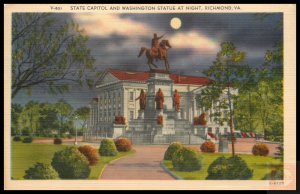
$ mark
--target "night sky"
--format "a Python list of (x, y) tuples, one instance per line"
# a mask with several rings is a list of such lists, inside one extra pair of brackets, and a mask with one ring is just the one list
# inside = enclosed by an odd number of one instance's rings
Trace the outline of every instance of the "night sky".
[[(103, 71), (108, 68), (115, 68), (124, 70), (147, 71), (146, 60), (145, 56), (138, 58), (137, 56), (141, 47), (150, 47), (153, 33), (157, 33), (159, 36), (165, 33), (164, 39), (168, 39), (172, 47), (169, 51), (169, 60), (171, 68), (171, 72), (183, 75), (203, 76), (202, 71), (210, 66), (215, 58), (222, 42), (229, 41), (233, 42), (238, 49), (247, 53), (246, 63), (250, 65), (256, 66), (263, 63), (265, 50), (272, 49), (275, 43), (283, 39), (283, 33), (280, 27), (280, 23), (282, 19), (282, 14), (278, 13), (271, 14), (263, 19), (253, 13), (231, 13), (223, 14), (221, 13), (165, 14), (69, 14), (54, 14), (58, 22), (64, 22), (72, 19), (82, 28), (89, 37), (88, 46), (91, 50), (93, 56), (96, 60), (95, 65), (99, 71)], [(75, 108), (87, 105), (92, 97), (96, 96), (96, 91), (83, 88), (81, 89), (76, 86), (72, 86), (70, 92), (62, 95), (52, 95), (45, 92), (41, 87), (33, 88), (32, 95), (27, 95), (26, 91), (21, 91), (12, 101), (23, 105), (32, 100), (43, 102), (55, 102), (59, 99), (62, 98), (69, 102)], [(179, 29), (173, 29), (170, 25), (170, 20), (175, 17), (180, 18), (182, 24)], [(162, 61), (157, 63), (160, 68), (164, 68)]]

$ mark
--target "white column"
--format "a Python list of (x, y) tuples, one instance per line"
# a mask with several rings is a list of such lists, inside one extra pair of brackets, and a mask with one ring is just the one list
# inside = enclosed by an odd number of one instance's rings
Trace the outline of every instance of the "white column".
[(193, 117), (197, 116), (197, 112), (196, 99), (194, 95), (193, 98), (193, 114), (194, 112)]
[(91, 126), (92, 112), (91, 106), (89, 105), (90, 112), (89, 115), (89, 121), (88, 125), (90, 125), (88, 127), (90, 130)]

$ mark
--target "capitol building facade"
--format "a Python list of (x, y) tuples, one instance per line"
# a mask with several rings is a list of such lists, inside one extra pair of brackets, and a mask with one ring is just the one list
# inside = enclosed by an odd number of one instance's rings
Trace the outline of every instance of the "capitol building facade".
[[(107, 69), (101, 76), (96, 86), (97, 96), (92, 99), (90, 103), (90, 118), (88, 124), (88, 130), (85, 134), (85, 139), (107, 137), (115, 138), (124, 136), (132, 139), (136, 143), (169, 143), (169, 141), (176, 141), (200, 143), (204, 139), (211, 138), (208, 133), (218, 134), (227, 133), (230, 129), (227, 123), (222, 126), (214, 123), (214, 119), (211, 115), (213, 109), (205, 111), (196, 99), (197, 96), (201, 94), (201, 90), (213, 81), (205, 77), (185, 76), (173, 74), (160, 70), (142, 72), (126, 71), (115, 69)], [(157, 102), (156, 98), (158, 90), (162, 91), (164, 97), (161, 109), (157, 109)], [(146, 94), (145, 107), (141, 108), (139, 97), (142, 89)], [(180, 103), (176, 109), (173, 96), (176, 89), (180, 96)], [(202, 115), (207, 116), (205, 125), (194, 121)], [(228, 110), (223, 110), (223, 114), (228, 114)]]

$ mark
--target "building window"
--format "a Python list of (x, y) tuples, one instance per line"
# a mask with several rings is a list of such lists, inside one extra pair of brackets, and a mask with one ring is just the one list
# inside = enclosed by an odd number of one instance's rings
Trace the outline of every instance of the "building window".
[(220, 130), (217, 126), (215, 129), (215, 134), (219, 134), (220, 132)]
[(130, 92), (130, 101), (133, 101), (134, 96), (133, 98), (134, 94), (133, 92)]
[(134, 118), (134, 111), (130, 111), (130, 120), (133, 120)]

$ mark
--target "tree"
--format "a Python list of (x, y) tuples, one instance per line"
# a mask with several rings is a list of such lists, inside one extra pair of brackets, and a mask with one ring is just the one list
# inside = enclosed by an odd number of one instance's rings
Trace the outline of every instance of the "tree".
[(82, 131), (86, 125), (89, 118), (90, 109), (87, 107), (82, 107), (78, 108), (75, 112), (75, 113), (81, 121), (81, 123), (80, 121), (81, 126)]
[(33, 86), (41, 86), (47, 88), (50, 93), (62, 93), (68, 91), (70, 83), (75, 83), (81, 86), (85, 84), (91, 87), (93, 86), (93, 80), (88, 78), (96, 71), (93, 65), (95, 61), (86, 45), (88, 39), (87, 36), (83, 35), (83, 31), (78, 25), (73, 22), (65, 23), (61, 24), (56, 21), (59, 20), (49, 13), (14, 13), (12, 16), (12, 98), (14, 98), (19, 91), (25, 89), (30, 93)]
[(56, 109), (58, 113), (59, 127), (59, 135), (61, 135), (61, 131), (63, 130), (64, 123), (65, 125), (69, 120), (73, 118), (72, 116), (73, 112), (73, 107), (63, 99), (60, 99), (55, 105)]
[(258, 124), (257, 122), (258, 118), (257, 114), (259, 110), (259, 108), (257, 105), (256, 97), (256, 93), (258, 89), (259, 79), (259, 69), (257, 68), (252, 67), (249, 65), (245, 65), (244, 70), (244, 77), (243, 81), (239, 83), (239, 97), (234, 101), (235, 107), (236, 123), (237, 127), (244, 130), (245, 131), (257, 131)]
[(39, 127), (40, 112), (40, 107), (38, 102), (30, 101), (25, 106), (18, 119), (18, 128), (22, 130), (26, 130), (31, 134), (35, 133)]
[(53, 104), (47, 103), (42, 103), (41, 102), (40, 107), (39, 131), (42, 134), (48, 134), (53, 130), (58, 128), (59, 127), (58, 120), (58, 113), (55, 106)]
[(282, 66), (283, 58), (283, 51), (282, 44), (276, 44), (273, 50), (268, 50), (265, 55), (265, 63), (256, 68), (252, 67), (245, 68), (246, 70), (245, 78), (239, 88), (239, 97), (235, 105), (235, 109), (237, 121), (236, 123), (239, 127), (249, 131), (264, 132), (264, 139), (277, 140), (281, 141), (283, 133), (283, 70)]
[(18, 127), (18, 120), (23, 108), (20, 104), (16, 103), (12, 103), (11, 110), (11, 129), (12, 135), (19, 134), (20, 132), (20, 131)]
[(230, 123), (230, 127), (232, 143), (232, 155), (235, 156), (234, 143), (234, 123), (233, 119), (234, 117), (233, 104), (233, 100), (236, 95), (235, 89), (237, 89), (239, 81), (241, 80), (244, 72), (243, 70), (244, 66), (241, 64), (245, 58), (246, 54), (243, 52), (237, 50), (233, 43), (229, 42), (225, 42), (221, 44), (221, 50), (217, 54), (216, 60), (214, 61), (212, 66), (208, 69), (204, 71), (204, 74), (214, 80), (212, 84), (208, 85), (203, 91), (204, 95), (208, 91), (213, 94), (214, 94), (214, 98), (219, 99), (222, 97), (226, 97), (220, 104), (224, 105), (228, 108), (229, 112), (229, 120), (226, 122)]

